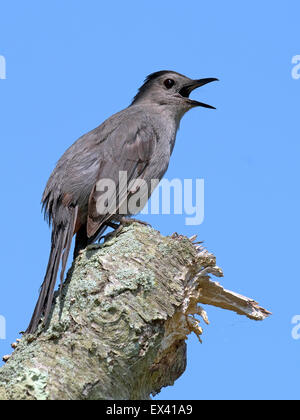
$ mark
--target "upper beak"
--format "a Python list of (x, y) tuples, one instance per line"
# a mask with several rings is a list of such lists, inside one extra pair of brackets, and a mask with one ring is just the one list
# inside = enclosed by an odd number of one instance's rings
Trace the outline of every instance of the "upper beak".
[[(195, 89), (202, 86), (215, 81), (216, 81), (220, 80), (216, 78), (205, 78), (203, 79), (193, 80), (183, 88), (181, 89), (180, 94), (185, 97), (189, 98), (189, 94)], [(194, 106), (199, 106), (212, 109), (216, 109), (216, 108), (210, 105), (197, 101), (191, 99), (188, 99), (189, 103)]]

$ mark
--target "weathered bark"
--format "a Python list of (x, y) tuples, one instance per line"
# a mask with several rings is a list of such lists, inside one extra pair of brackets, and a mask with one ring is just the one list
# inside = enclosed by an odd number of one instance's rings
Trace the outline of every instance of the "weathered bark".
[(197, 304), (204, 303), (231, 310), (255, 320), (262, 320), (270, 314), (252, 300), (224, 289), (210, 279), (210, 274), (221, 278), (223, 272), (216, 265), (214, 256), (185, 237), (174, 234), (170, 237), (164, 237), (152, 228), (135, 224), (123, 229), (118, 237), (108, 240), (105, 244), (90, 246), (78, 257), (69, 272), (63, 288), (62, 299), (57, 295), (52, 310), (51, 319), (46, 329), (40, 328), (36, 335), (24, 336), (5, 366), (0, 369), (0, 399), (46, 399), (50, 400), (65, 399), (147, 399), (165, 386), (170, 385), (184, 372), (186, 365), (186, 337), (192, 331), (199, 337), (203, 333), (196, 315), (208, 322), (206, 312)]

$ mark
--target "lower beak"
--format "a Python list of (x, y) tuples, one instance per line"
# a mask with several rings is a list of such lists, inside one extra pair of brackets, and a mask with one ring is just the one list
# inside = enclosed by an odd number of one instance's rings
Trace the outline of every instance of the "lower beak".
[(202, 86), (215, 81), (216, 81), (220, 80), (216, 78), (206, 78), (202, 79), (194, 80), (183, 88), (180, 92), (182, 96), (187, 97), (190, 104), (194, 106), (199, 106), (212, 109), (216, 109), (216, 108), (210, 105), (197, 101), (190, 99), (189, 98), (189, 94), (195, 89)]

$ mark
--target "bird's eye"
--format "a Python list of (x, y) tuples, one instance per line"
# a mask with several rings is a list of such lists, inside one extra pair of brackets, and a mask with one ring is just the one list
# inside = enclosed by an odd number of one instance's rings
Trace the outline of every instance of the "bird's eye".
[(168, 89), (172, 88), (174, 86), (175, 82), (173, 79), (166, 79), (164, 82), (165, 87)]

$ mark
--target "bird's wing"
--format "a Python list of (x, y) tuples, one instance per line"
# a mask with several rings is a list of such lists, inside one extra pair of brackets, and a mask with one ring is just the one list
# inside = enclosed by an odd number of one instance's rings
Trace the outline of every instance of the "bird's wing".
[(154, 130), (149, 123), (139, 124), (132, 118), (129, 123), (123, 123), (115, 130), (111, 133), (110, 138), (107, 138), (106, 143), (109, 146), (104, 159), (101, 160), (96, 181), (89, 197), (87, 227), (87, 234), (89, 238), (97, 232), (101, 225), (113, 215), (123, 213), (119, 209), (134, 191), (127, 186), (134, 180), (142, 180), (146, 169), (153, 154), (158, 140)]

